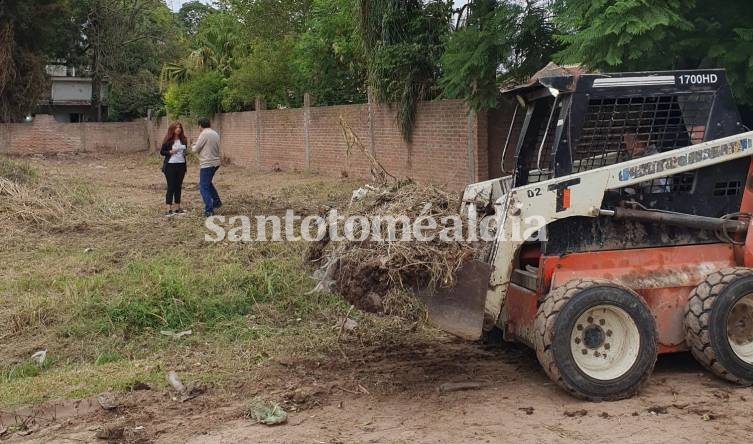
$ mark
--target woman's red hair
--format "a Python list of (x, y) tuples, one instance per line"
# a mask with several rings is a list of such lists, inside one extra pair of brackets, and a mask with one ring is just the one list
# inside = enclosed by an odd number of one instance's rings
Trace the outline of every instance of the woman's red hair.
[(170, 124), (168, 128), (167, 133), (163, 141), (163, 144), (170, 144), (174, 143), (175, 137), (175, 130), (179, 125), (181, 129), (181, 133), (179, 138), (183, 145), (187, 145), (187, 140), (183, 126), (181, 122), (177, 121), (171, 124)]

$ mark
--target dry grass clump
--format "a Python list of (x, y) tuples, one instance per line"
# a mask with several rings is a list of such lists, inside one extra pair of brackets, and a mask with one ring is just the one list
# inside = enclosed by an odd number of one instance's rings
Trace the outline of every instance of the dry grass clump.
[(64, 230), (84, 225), (95, 219), (101, 221), (124, 214), (121, 208), (111, 202), (100, 202), (94, 187), (82, 180), (62, 180), (55, 178), (41, 178), (38, 172), (28, 163), (3, 158), (0, 162), (0, 222), (7, 226), (17, 226), (51, 230)]

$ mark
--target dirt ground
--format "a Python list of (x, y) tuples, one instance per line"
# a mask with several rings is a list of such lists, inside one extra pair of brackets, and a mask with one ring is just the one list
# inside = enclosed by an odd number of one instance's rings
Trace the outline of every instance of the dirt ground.
[[(270, 358), (256, 365), (218, 366), (209, 370), (233, 375), (209, 382), (207, 392), (181, 403), (164, 382), (114, 392), (116, 408), (105, 411), (92, 396), (48, 401), (39, 405), (0, 409), (0, 442), (70, 443), (111, 442), (205, 443), (232, 442), (283, 443), (385, 443), (526, 442), (750, 442), (753, 435), (753, 389), (731, 385), (708, 374), (686, 353), (661, 357), (647, 387), (633, 399), (607, 403), (588, 403), (571, 398), (546, 378), (531, 350), (515, 345), (487, 345), (460, 341), (433, 330), (397, 323), (392, 332), (377, 336), (355, 333), (328, 333), (332, 344), (307, 354), (270, 353)], [(140, 205), (151, 196), (155, 204), (142, 217), (155, 219), (146, 225), (158, 226), (159, 198), (163, 186), (157, 174), (140, 172), (133, 165), (144, 160), (131, 157), (124, 159), (98, 158), (33, 161), (58, 175), (82, 176), (93, 183), (106, 184), (111, 194), (129, 205)], [(240, 213), (258, 204), (259, 197), (276, 188), (322, 186), (323, 178), (268, 173), (253, 175), (237, 167), (227, 167), (218, 181)], [(254, 423), (243, 415), (250, 400), (256, 397), (277, 401), (290, 413), (286, 424), (271, 427)], [(192, 359), (211, 353), (213, 345), (200, 339), (179, 351), (187, 356), (179, 367), (190, 371)], [(188, 210), (197, 210), (196, 179), (190, 172), (187, 182)], [(462, 391), (442, 391), (443, 383), (474, 382), (478, 387)], [(321, 203), (298, 199), (298, 210), (318, 211)], [(352, 183), (332, 179), (329, 186), (348, 188)], [(2, 351), (20, 347), (25, 357), (29, 352), (19, 344), (6, 344)], [(7, 265), (6, 273), (21, 273)], [(67, 375), (74, 375), (78, 367), (71, 367)], [(11, 341), (21, 341), (21, 336), (11, 336)], [(270, 201), (267, 210), (278, 205)], [(361, 318), (361, 328), (369, 319)]]
[[(375, 347), (361, 350), (360, 356), (334, 356), (325, 361), (276, 362), (237, 387), (212, 392), (184, 403), (173, 401), (166, 392), (136, 392), (122, 396), (122, 404), (115, 412), (104, 412), (95, 405), (80, 417), (58, 418), (54, 424), (31, 435), (29, 440), (14, 436), (8, 442), (96, 442), (95, 431), (108, 427), (123, 427), (128, 442), (193, 443), (231, 443), (238, 442), (283, 443), (299, 442), (322, 443), (587, 442), (685, 442), (690, 443), (749, 442), (752, 434), (753, 389), (734, 387), (705, 373), (686, 353), (662, 357), (648, 386), (634, 399), (608, 403), (591, 403), (574, 400), (548, 381), (538, 366), (533, 352), (514, 346), (482, 346), (439, 336), (436, 340), (406, 348)], [(235, 390), (291, 400), (286, 405), (291, 412), (287, 424), (272, 427), (254, 424), (243, 417), (244, 403), (231, 394)], [(478, 382), (480, 389), (444, 393), (439, 390), (443, 383)]]

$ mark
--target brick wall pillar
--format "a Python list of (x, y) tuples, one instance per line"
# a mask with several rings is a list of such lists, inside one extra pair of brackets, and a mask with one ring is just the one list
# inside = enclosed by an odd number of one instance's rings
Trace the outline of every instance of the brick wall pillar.
[(261, 170), (261, 145), (262, 123), (262, 109), (264, 108), (264, 104), (261, 98), (257, 97), (255, 100), (255, 105), (256, 135), (256, 159), (257, 167)]
[(310, 171), (311, 167), (311, 148), (309, 132), (310, 123), (311, 117), (310, 112), (310, 94), (305, 92), (304, 97), (304, 105), (303, 122), (304, 132), (303, 130), (304, 138), (305, 160), (304, 166), (306, 171)]

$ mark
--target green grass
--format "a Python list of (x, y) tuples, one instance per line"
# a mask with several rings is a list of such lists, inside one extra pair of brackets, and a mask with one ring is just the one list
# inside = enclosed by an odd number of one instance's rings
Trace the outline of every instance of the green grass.
[(24, 183), (30, 182), (37, 178), (38, 174), (37, 170), (28, 162), (25, 161), (13, 160), (5, 158), (0, 158), (0, 177), (7, 179), (14, 182), (23, 184)]
[(299, 266), (284, 260), (263, 260), (248, 269), (239, 264), (227, 263), (203, 266), (192, 264), (189, 258), (174, 256), (162, 256), (149, 259), (140, 259), (129, 262), (124, 268), (101, 275), (61, 281), (59, 285), (76, 295), (73, 322), (66, 327), (66, 333), (75, 337), (97, 334), (105, 335), (120, 334), (137, 335), (155, 331), (196, 329), (207, 332), (224, 331), (229, 325), (250, 314), (255, 305), (268, 304), (285, 311), (291, 310), (299, 316), (311, 312), (311, 307), (299, 297), (311, 283)]
[(100, 365), (90, 364), (81, 364), (58, 366), (25, 378), (20, 378), (0, 384), (0, 406), (7, 407), (29, 404), (36, 404), (53, 399), (68, 398), (80, 398), (93, 395), (107, 390), (126, 391), (137, 381), (147, 383), (156, 388), (164, 386), (164, 374), (160, 366), (151, 361), (138, 360), (134, 361), (123, 360), (117, 362)]
[[(48, 167), (41, 163), (30, 164), (0, 159), (0, 175), (24, 182), (24, 186), (50, 195), (28, 194), (17, 197), (31, 212), (9, 219), (8, 241), (0, 244), (0, 254), (6, 259), (0, 266), (0, 393), (0, 409), (58, 398), (84, 397), (106, 390), (127, 390), (136, 380), (164, 387), (166, 371), (177, 368), (185, 378), (199, 378), (218, 386), (244, 379), (274, 357), (305, 358), (342, 353), (337, 330), (332, 328), (349, 307), (337, 296), (325, 293), (307, 294), (314, 284), (301, 261), (304, 243), (269, 242), (245, 244), (203, 242), (203, 220), (190, 216), (166, 222), (152, 215), (144, 203), (153, 200), (156, 214), (160, 198), (142, 184), (153, 177), (151, 167), (160, 158), (151, 156), (132, 171), (150, 170), (133, 179), (131, 188), (79, 176), (77, 165)], [(312, 185), (257, 190), (244, 188), (228, 200), (229, 206), (247, 201), (254, 211), (270, 212), (283, 207), (312, 208), (348, 199), (348, 189), (333, 181), (320, 180)], [(361, 324), (357, 344), (402, 341), (405, 333), (392, 317), (378, 320), (352, 312)], [(56, 358), (40, 367), (28, 359), (41, 346)], [(182, 331), (191, 329), (193, 334), (177, 339), (160, 334), (160, 330)], [(57, 174), (58, 168), (72, 168), (66, 174)], [(259, 198), (264, 193), (276, 199)], [(21, 207), (10, 201), (9, 208)]]
[(0, 373), (0, 382), (7, 383), (18, 379), (34, 377), (38, 375), (43, 371), (43, 367), (35, 362), (24, 362), (11, 366)]
[(95, 365), (103, 365), (119, 361), (125, 358), (121, 354), (115, 351), (103, 351), (98, 354), (95, 361)]

